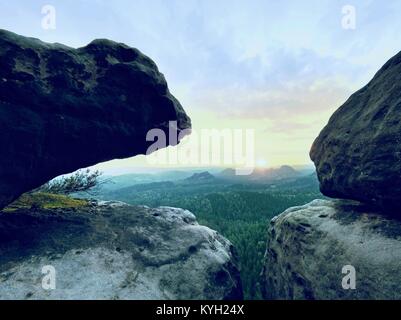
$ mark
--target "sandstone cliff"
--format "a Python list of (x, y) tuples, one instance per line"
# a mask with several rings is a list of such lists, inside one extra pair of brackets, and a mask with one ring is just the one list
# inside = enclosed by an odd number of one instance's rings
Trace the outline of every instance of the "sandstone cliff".
[[(30, 210), (22, 209), (7, 213), (0, 214), (0, 299), (203, 299), (242, 299), (242, 288), (234, 249), (230, 242), (214, 231), (197, 223), (193, 214), (186, 210), (164, 207), (152, 209), (145, 207), (137, 207), (117, 202), (90, 203), (86, 206), (73, 209), (42, 209)], [(47, 273), (42, 273), (42, 268), (48, 266), (55, 267), (55, 289), (41, 286)]]
[[(269, 237), (263, 273), (263, 283), (264, 297), (268, 299), (401, 299), (401, 221), (386, 218), (371, 210), (368, 206), (352, 201), (337, 200), (333, 201), (321, 200), (315, 200), (307, 205), (291, 208), (272, 220), (269, 227)], [(351, 266), (355, 268), (355, 289), (344, 289), (343, 280), (349, 272), (343, 273), (344, 266)]]
[(358, 200), (384, 210), (389, 214), (401, 214), (401, 104), (400, 100), (401, 86), (401, 51), (386, 63), (366, 86), (355, 93), (335, 112), (312, 146), (310, 153), (312, 159), (315, 163), (322, 193), (330, 197)]
[(401, 52), (382, 67), (369, 84), (351, 96), (346, 103), (336, 111), (311, 148), (310, 157), (315, 163), (322, 193), (330, 197), (350, 200), (318, 200), (301, 207), (291, 208), (272, 220), (268, 230), (268, 240), (262, 279), (265, 299), (401, 299), (401, 121)]

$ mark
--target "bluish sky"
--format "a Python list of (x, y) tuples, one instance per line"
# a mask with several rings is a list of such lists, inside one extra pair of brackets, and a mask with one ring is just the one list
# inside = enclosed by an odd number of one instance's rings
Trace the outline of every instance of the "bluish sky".
[[(96, 0), (66, 1), (0, 0), (0, 27), (24, 35), (36, 37), (48, 42), (59, 42), (75, 47), (83, 46), (95, 38), (109, 38), (137, 48), (153, 59), (165, 75), (171, 91), (181, 102), (193, 121), (196, 130), (205, 127), (222, 128), (253, 127), (256, 131), (257, 157), (269, 165), (308, 163), (308, 153), (311, 144), (332, 113), (356, 90), (368, 82), (379, 68), (392, 56), (401, 50), (401, 0), (362, 0), (358, 1), (316, 0), (290, 0), (284, 1), (252, 0), (248, 1), (224, 0)], [(41, 26), (41, 7), (48, 4), (56, 7), (56, 30), (44, 30)], [(343, 5), (353, 5), (356, 10), (356, 27), (353, 31), (342, 28)], [(144, 161), (139, 159), (112, 163), (112, 165), (134, 166)]]

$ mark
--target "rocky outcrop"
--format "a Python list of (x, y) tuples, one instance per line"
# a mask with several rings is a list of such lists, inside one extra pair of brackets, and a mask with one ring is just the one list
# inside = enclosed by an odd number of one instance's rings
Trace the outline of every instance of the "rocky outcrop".
[(366, 86), (352, 95), (333, 115), (314, 143), (311, 150), (310, 155), (316, 166), (322, 193), (333, 198), (341, 198), (358, 200), (372, 205), (397, 215), (401, 215), (401, 123), (400, 119), (401, 97), (401, 51), (386, 63)]
[[(272, 220), (269, 227), (267, 248), (263, 273), (263, 292), (265, 299), (401, 299), (401, 221), (384, 217), (374, 212), (367, 206), (354, 201), (338, 200), (316, 200), (304, 206), (291, 208)], [(355, 289), (343, 289), (343, 279), (349, 274), (347, 270), (343, 273), (343, 266), (351, 266), (355, 268)]]
[(334, 113), (327, 125), (313, 144), (310, 155), (316, 166), (322, 193), (330, 197), (359, 200), (386, 210), (401, 209), (401, 120), (400, 116), (401, 108), (401, 52), (386, 63), (366, 86), (352, 95), (345, 104)]
[[(102, 202), (75, 209), (51, 209), (19, 210), (12, 213), (0, 213), (0, 299), (242, 299), (241, 284), (232, 245), (215, 231), (203, 226), (198, 225), (193, 214), (185, 210), (165, 207), (153, 209), (146, 207), (136, 207), (116, 202)], [(53, 276), (55, 270), (55, 289), (51, 289), (52, 280), (46, 276)]]
[(266, 299), (401, 299), (401, 129), (400, 115), (401, 99), (401, 52), (385, 64), (368, 85), (351, 96), (347, 102), (336, 111), (311, 148), (310, 156), (315, 163), (322, 193), (330, 197), (350, 200), (316, 200), (306, 206), (291, 208), (272, 220), (268, 234), (268, 240), (263, 273), (263, 288)]
[(1, 148), (0, 167), (0, 209), (25, 192), (39, 186), (54, 177), (101, 162), (118, 158), (124, 158), (145, 153), (152, 141), (146, 141), (146, 134), (150, 129), (159, 128), (168, 134), (168, 121), (177, 121), (178, 132), (190, 127), (190, 120), (186, 115), (179, 102), (170, 94), (165, 80), (153, 61), (134, 48), (108, 40), (96, 40), (84, 47), (75, 49), (59, 44), (48, 44), (35, 39), (23, 37), (0, 29), (0, 144)]

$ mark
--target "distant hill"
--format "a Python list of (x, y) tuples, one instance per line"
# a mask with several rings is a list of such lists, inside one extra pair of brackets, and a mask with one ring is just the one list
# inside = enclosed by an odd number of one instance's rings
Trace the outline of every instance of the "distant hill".
[(219, 176), (223, 178), (229, 178), (236, 177), (236, 174), (234, 169), (228, 168), (220, 172), (221, 173), (217, 176)]
[(225, 179), (231, 180), (253, 182), (259, 182), (263, 183), (276, 181), (281, 180), (297, 178), (301, 176), (301, 173), (296, 170), (290, 166), (284, 165), (279, 168), (260, 169), (260, 168), (254, 170), (252, 174), (248, 175), (236, 175), (235, 169), (226, 169), (221, 172), (218, 177)]
[(214, 182), (216, 181), (216, 177), (211, 174), (207, 171), (199, 173), (195, 173), (191, 176), (183, 180), (186, 182), (193, 183), (207, 183)]
[(205, 183), (234, 183), (275, 183), (279, 181), (284, 181), (288, 179), (295, 179), (306, 175), (304, 172), (295, 170), (292, 166), (284, 165), (278, 168), (260, 169), (255, 169), (252, 174), (243, 176), (237, 175), (235, 169), (230, 168), (219, 171), (215, 168), (207, 168), (207, 171), (199, 168), (186, 170), (168, 170), (160, 172), (148, 173), (137, 173), (125, 174), (117, 176), (105, 176), (104, 179), (108, 181), (102, 187), (103, 191), (113, 191), (137, 185), (142, 185), (150, 183), (171, 181), (181, 184), (196, 183), (194, 184)]
[(272, 168), (272, 169), (259, 170), (255, 170), (251, 176), (264, 180), (281, 180), (290, 178), (294, 178), (299, 176), (299, 174), (295, 169), (290, 166), (286, 165), (284, 165), (277, 169)]
[[(305, 175), (290, 166), (281, 166), (280, 168), (268, 169), (257, 169), (251, 175), (245, 176), (241, 176), (235, 175), (235, 169), (227, 169), (213, 174), (208, 171), (195, 172), (193, 171), (170, 171), (157, 174), (130, 174), (114, 177), (106, 184), (101, 186), (97, 193), (96, 197), (105, 200), (118, 200), (133, 203), (140, 199), (145, 202), (159, 200), (161, 205), (166, 198), (182, 196), (189, 194), (207, 194), (211, 192), (226, 192), (230, 190), (258, 191), (297, 190), (313, 190), (313, 192), (319, 192), (319, 185), (316, 173)], [(164, 178), (172, 178), (168, 179), (160, 180)]]
[(165, 171), (157, 173), (134, 173), (126, 174), (115, 176), (105, 176), (104, 178), (107, 182), (103, 185), (101, 189), (110, 191), (133, 186), (138, 185), (142, 185), (150, 183), (168, 181), (176, 181), (188, 178), (193, 174), (193, 171), (167, 170), (169, 171)]
[(319, 190), (319, 183), (316, 172), (314, 172), (314, 173), (295, 178), (296, 179), (277, 180), (276, 183), (275, 187), (277, 188), (286, 189), (299, 189), (310, 190), (308, 189), (315, 190)]

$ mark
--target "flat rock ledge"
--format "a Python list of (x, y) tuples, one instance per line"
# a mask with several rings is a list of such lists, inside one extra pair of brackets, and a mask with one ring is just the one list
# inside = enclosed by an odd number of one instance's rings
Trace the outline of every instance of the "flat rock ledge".
[(154, 208), (132, 206), (119, 202), (98, 202), (79, 209), (25, 210), (9, 213), (0, 213), (0, 299), (161, 299), (209, 299), (213, 300), (230, 299), (242, 299), (242, 288), (234, 250), (230, 242), (216, 232), (197, 223), (194, 215), (186, 210), (166, 207)]
[[(401, 299), (401, 221), (373, 212), (366, 206), (354, 201), (336, 200), (315, 200), (307, 205), (291, 208), (272, 220), (268, 232), (268, 240), (264, 268), (262, 275), (264, 298), (269, 299)], [(355, 289), (349, 288), (351, 271), (347, 268), (343, 271), (343, 266), (352, 266), (355, 270)], [(343, 283), (344, 277), (346, 286), (344, 290)]]

